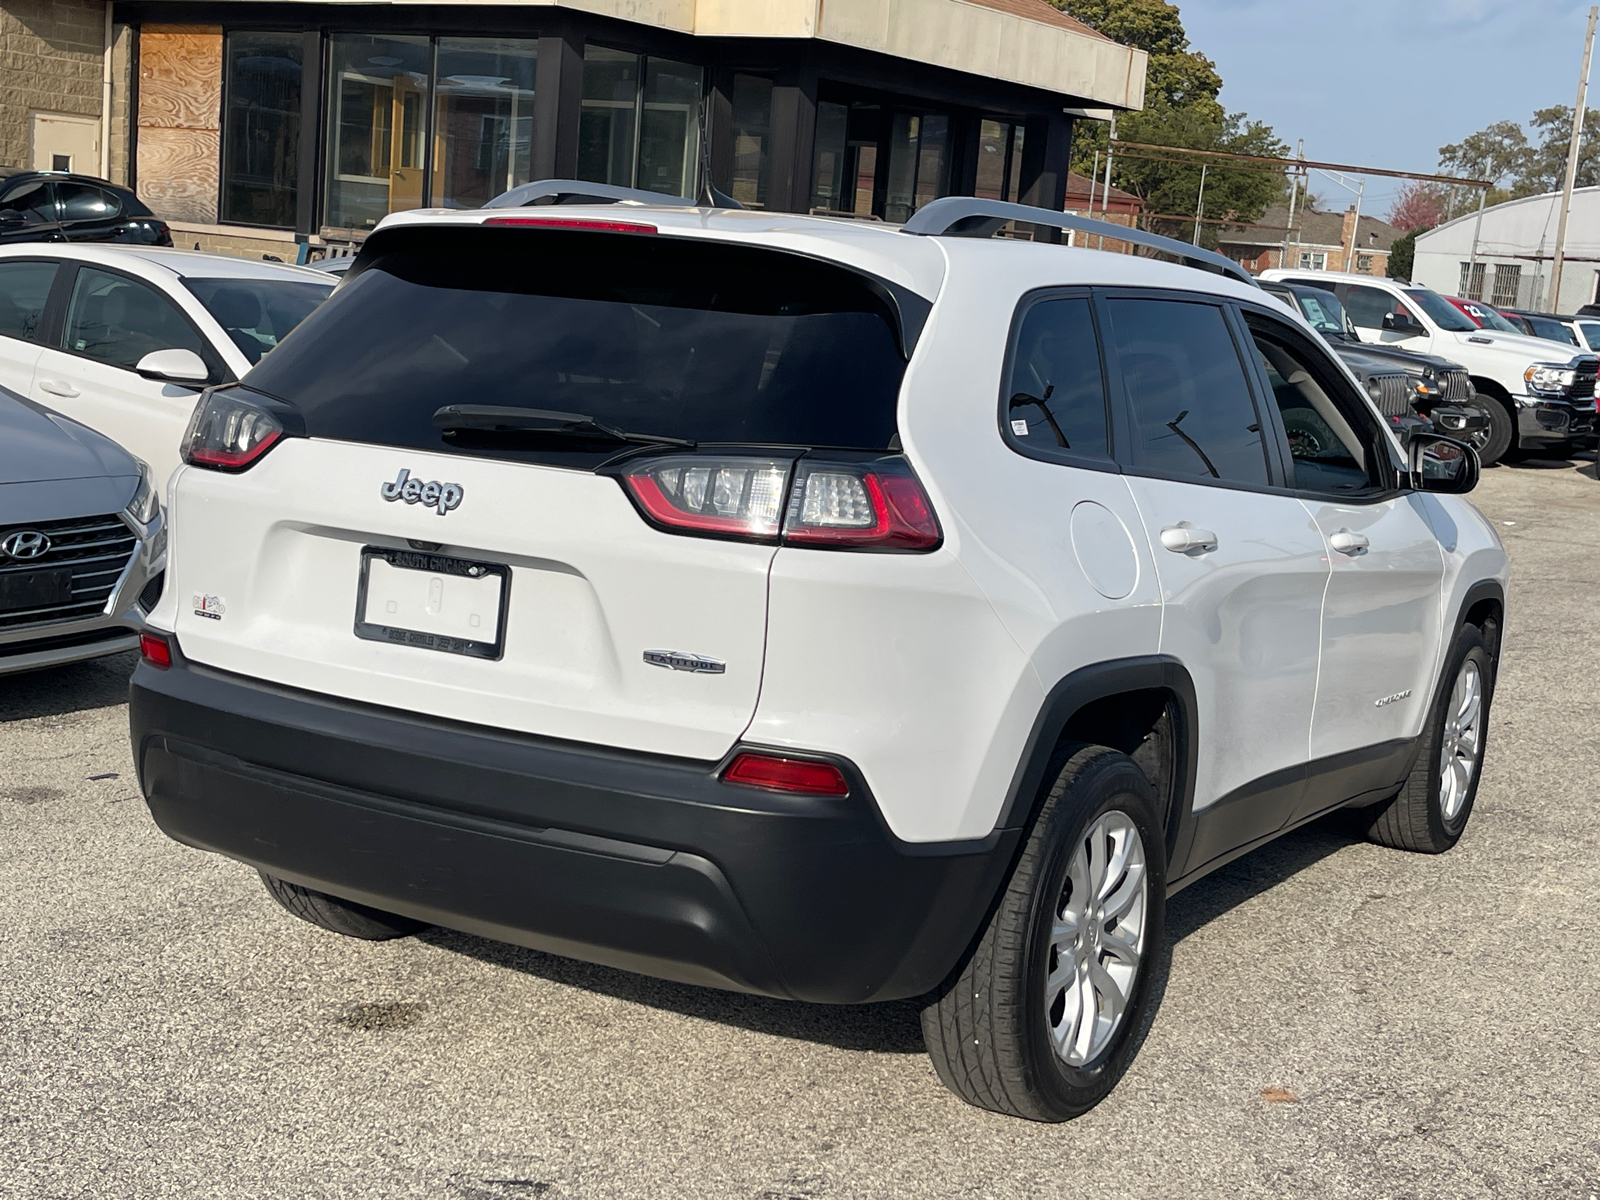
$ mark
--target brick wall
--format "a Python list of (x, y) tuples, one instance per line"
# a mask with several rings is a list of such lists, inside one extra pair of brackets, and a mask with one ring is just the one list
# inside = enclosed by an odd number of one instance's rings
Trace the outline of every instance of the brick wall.
[(31, 167), (31, 111), (42, 111), (96, 117), (100, 116), (105, 8), (103, 0), (0, 0), (0, 166)]

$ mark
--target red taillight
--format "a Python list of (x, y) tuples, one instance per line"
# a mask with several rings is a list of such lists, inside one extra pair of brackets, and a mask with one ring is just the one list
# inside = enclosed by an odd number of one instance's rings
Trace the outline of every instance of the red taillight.
[(282, 423), (267, 409), (230, 391), (207, 393), (197, 405), (180, 446), (181, 457), (188, 464), (224, 471), (241, 471), (262, 457), (285, 433)]
[(642, 223), (600, 219), (533, 216), (491, 216), (482, 223), (487, 226), (541, 227), (545, 228), (639, 234), (657, 234), (657, 226)]
[(156, 634), (147, 632), (141, 634), (140, 649), (143, 660), (158, 669), (168, 669), (171, 664), (171, 651), (169, 643), (166, 638)]
[(923, 550), (938, 546), (941, 534), (927, 497), (903, 460), (891, 459), (863, 465), (801, 462), (791, 494), (783, 534), (784, 543), (833, 547)]
[(894, 457), (856, 463), (736, 456), (683, 455), (633, 460), (620, 472), (623, 483), (647, 520), (672, 532), (838, 549), (929, 550), (941, 543), (940, 530), (926, 495), (904, 459)]
[(785, 792), (838, 796), (848, 795), (849, 786), (841, 771), (834, 764), (762, 753), (743, 752), (736, 756), (723, 773), (722, 780), (727, 783)]
[(787, 460), (747, 457), (674, 456), (629, 464), (621, 479), (645, 515), (654, 523), (673, 531), (752, 540), (772, 540), (779, 532), (790, 466)]

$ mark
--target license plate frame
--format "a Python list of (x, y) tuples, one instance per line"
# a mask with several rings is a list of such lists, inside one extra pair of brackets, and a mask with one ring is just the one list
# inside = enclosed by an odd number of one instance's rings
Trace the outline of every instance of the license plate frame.
[[(425, 552), (371, 546), (362, 548), (353, 631), (358, 638), (493, 661), (501, 660), (504, 651), (511, 579), (509, 565)], [(494, 640), (475, 640), (380, 623), (366, 620), (371, 564), (374, 559), (382, 559), (392, 568), (430, 574), (480, 579), (496, 575), (501, 579)]]

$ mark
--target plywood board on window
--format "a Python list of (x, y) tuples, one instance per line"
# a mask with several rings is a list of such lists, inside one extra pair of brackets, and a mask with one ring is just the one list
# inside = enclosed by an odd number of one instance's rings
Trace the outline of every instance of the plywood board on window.
[(138, 146), (139, 196), (160, 216), (168, 220), (212, 224), (216, 223), (220, 142), (218, 131), (154, 128), (141, 128)]
[(158, 215), (168, 219), (210, 224), (216, 222), (219, 182), (223, 34), (219, 26), (148, 24), (141, 29), (139, 58), (138, 167), (138, 193)]

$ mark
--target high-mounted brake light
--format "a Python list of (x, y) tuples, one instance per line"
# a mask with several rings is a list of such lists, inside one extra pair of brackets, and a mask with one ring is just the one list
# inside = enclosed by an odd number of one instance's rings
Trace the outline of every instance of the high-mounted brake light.
[(145, 631), (140, 638), (140, 649), (143, 660), (158, 669), (168, 669), (171, 665), (171, 651), (169, 643), (165, 637)]
[(723, 782), (775, 791), (836, 796), (849, 795), (849, 785), (841, 771), (831, 763), (792, 758), (774, 754), (742, 752), (725, 769), (722, 776)]
[(739, 456), (675, 455), (630, 461), (621, 473), (622, 482), (647, 520), (668, 531), (742, 540), (771, 541), (819, 548), (930, 551), (941, 543), (941, 533), (926, 494), (904, 459), (893, 456), (860, 463)]
[(225, 471), (242, 471), (258, 460), (283, 437), (285, 430), (278, 418), (265, 408), (242, 398), (232, 391), (207, 393), (195, 409), (180, 447), (182, 459), (192, 465)]
[(487, 226), (502, 226), (535, 227), (653, 235), (658, 232), (657, 226), (641, 223), (599, 219), (532, 216), (491, 216), (482, 223)]

